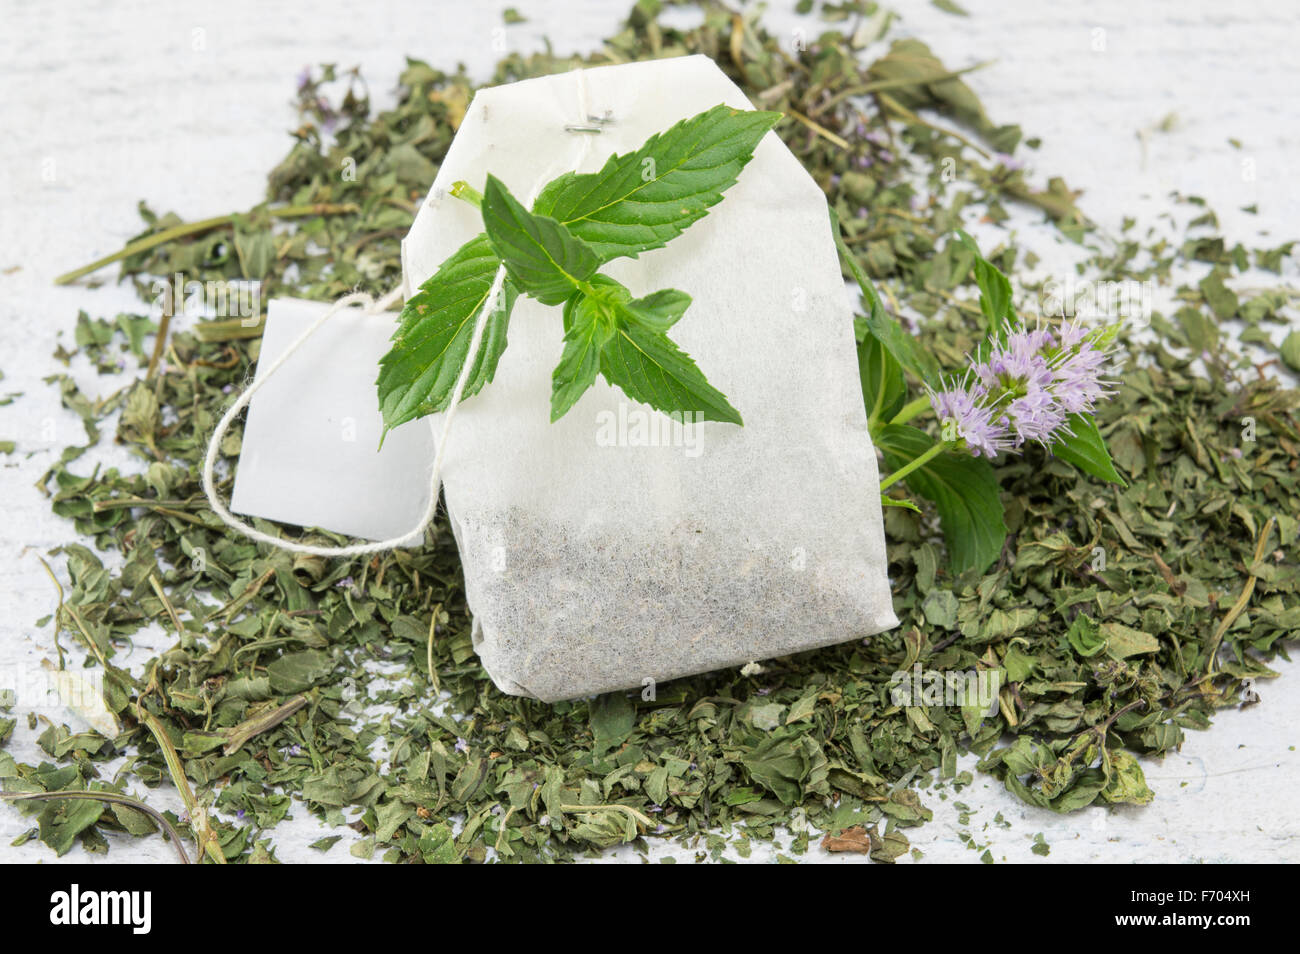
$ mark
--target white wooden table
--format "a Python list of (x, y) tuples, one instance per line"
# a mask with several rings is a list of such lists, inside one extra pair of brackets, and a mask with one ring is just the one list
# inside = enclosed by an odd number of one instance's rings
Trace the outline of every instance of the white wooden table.
[[(119, 248), (139, 227), (137, 200), (192, 220), (253, 206), (262, 198), (266, 172), (288, 151), (295, 77), (304, 66), (326, 62), (361, 66), (378, 105), (388, 102), (406, 53), (443, 67), (462, 60), (477, 77), (486, 77), (503, 41), (515, 49), (537, 48), (548, 34), (558, 49), (590, 49), (618, 27), (628, 2), (511, 0), (529, 22), (503, 29), (498, 5), (384, 0), (360, 5), (324, 0), (290, 9), (258, 0), (165, 4), (133, 0), (34, 5), (7, 0), (0, 5), (0, 365), (0, 394), (21, 390), (25, 397), (0, 410), (0, 438), (18, 441), (17, 453), (0, 459), (0, 682), (52, 653), (51, 632), (33, 624), (55, 607), (55, 594), (35, 554), (74, 537), (70, 523), (54, 518), (32, 486), (59, 448), (80, 438), (80, 424), (40, 378), (57, 370), (50, 357), (60, 333), (68, 344), (79, 308), (106, 317), (139, 306), (129, 289), (53, 288), (53, 276)], [(1170, 192), (1199, 193), (1215, 207), (1228, 240), (1268, 246), (1300, 235), (1300, 128), (1293, 99), (1300, 70), (1300, 26), (1287, 3), (1248, 0), (1227, 5), (1206, 0), (1144, 4), (1107, 0), (1045, 4), (1032, 0), (961, 0), (971, 18), (952, 17), (922, 0), (900, 0), (901, 31), (921, 36), (951, 68), (995, 58), (998, 63), (967, 78), (996, 122), (1017, 122), (1043, 146), (1024, 154), (1039, 175), (1063, 175), (1091, 217), (1114, 231), (1126, 214), (1148, 223), (1170, 208)], [(1144, 766), (1158, 799), (1146, 809), (1092, 810), (1064, 818), (1024, 807), (986, 777), (946, 802), (927, 796), (937, 820), (913, 834), (928, 860), (977, 861), (958, 836), (966, 830), (999, 861), (1294, 861), (1300, 858), (1300, 836), (1290, 801), (1300, 779), (1300, 670), (1283, 663), (1283, 679), (1260, 686), (1263, 705), (1221, 715), (1212, 732), (1190, 734), (1181, 754)], [(344, 842), (324, 857), (305, 848), (323, 833), (316, 820), (301, 810), (273, 834), (281, 860), (351, 861)], [(1059, 267), (1072, 254), (1033, 212), (1016, 209), (1010, 227), (1043, 257), (1043, 268)], [(0, 862), (54, 860), (43, 847), (8, 847), (30, 823), (0, 806)], [(170, 849), (159, 839), (113, 838), (108, 862), (170, 859)], [(1172, 113), (1180, 119), (1172, 131), (1149, 136), (1144, 163), (1138, 132)], [(116, 385), (76, 362), (72, 372), (93, 394)], [(802, 21), (785, 8), (768, 15), (771, 27), (787, 32)], [(1046, 860), (1030, 854), (1031, 836), (1041, 830), (1053, 848)], [(22, 759), (40, 756), (22, 727), (14, 751)], [(954, 799), (976, 808), (969, 826), (958, 825)], [(161, 807), (181, 807), (165, 788), (148, 796)], [(107, 446), (94, 459), (126, 465), (125, 455)], [(1005, 830), (989, 823), (998, 811), (1013, 825)], [(65, 860), (91, 860), (78, 847)], [(144, 637), (136, 663), (152, 649)]]

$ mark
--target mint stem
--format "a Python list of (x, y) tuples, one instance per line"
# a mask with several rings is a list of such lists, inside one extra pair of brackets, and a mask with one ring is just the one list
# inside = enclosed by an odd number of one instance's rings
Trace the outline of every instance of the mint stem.
[[(225, 215), (190, 223), (185, 223), (168, 228), (129, 243), (117, 252), (55, 278), (54, 285), (66, 285), (105, 266), (180, 238), (187, 237), (218, 228), (232, 225), (239, 216)], [(307, 205), (265, 209), (270, 216), (280, 219), (339, 214), (349, 214), (358, 212), (359, 208), (352, 204), (319, 203)]]
[(904, 405), (889, 423), (895, 425), (907, 423), (925, 410), (930, 404), (930, 399), (928, 395), (923, 395)]
[(882, 493), (887, 488), (905, 477), (912, 472), (923, 466), (947, 448), (947, 442), (938, 442), (924, 453), (891, 474), (880, 482), (880, 489)]
[(481, 208), (483, 200), (483, 194), (471, 186), (465, 180), (459, 180), (454, 183), (449, 191), (452, 196), (463, 200), (471, 204), (476, 208)]

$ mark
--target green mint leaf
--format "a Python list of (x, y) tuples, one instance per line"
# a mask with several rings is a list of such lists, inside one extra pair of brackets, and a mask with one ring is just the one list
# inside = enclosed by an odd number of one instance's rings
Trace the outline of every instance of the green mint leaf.
[(1093, 656), (1105, 649), (1107, 641), (1100, 631), (1098, 624), (1085, 613), (1080, 613), (1066, 632), (1066, 637), (1071, 646), (1079, 656), (1086, 658)]
[(1278, 347), (1279, 356), (1292, 371), (1300, 371), (1300, 331), (1290, 331)]
[(857, 348), (860, 377), (868, 418), (869, 430), (874, 433), (880, 425), (891, 420), (905, 404), (907, 391), (902, 369), (890, 352), (875, 336), (868, 334)]
[[(500, 262), (485, 235), (480, 234), (452, 254), (404, 305), (391, 350), (381, 359), (377, 387), (386, 432), (414, 418), (445, 410), (467, 356), (476, 318), (487, 298)], [(466, 384), (463, 397), (471, 396), (492, 380), (505, 347), (509, 315), (518, 290), (508, 277), (487, 324), (477, 362)]]
[[(915, 493), (933, 502), (939, 514), (953, 572), (958, 573), (973, 568), (982, 573), (998, 558), (1008, 533), (997, 480), (991, 465), (986, 459), (944, 452), (906, 476), (904, 480)], [(875, 438), (876, 445), (882, 450), (888, 469), (896, 470), (923, 454), (935, 443), (925, 432), (911, 426), (890, 424), (883, 427)]]
[(720, 392), (710, 385), (692, 359), (678, 348), (663, 332), (638, 322), (621, 325), (601, 353), (601, 372), (608, 381), (619, 387), (631, 398), (669, 414), (694, 414), (698, 420), (711, 420), (743, 425), (742, 417)]
[(600, 352), (613, 333), (613, 321), (601, 302), (586, 295), (578, 294), (565, 304), (564, 313), (565, 336), (562, 357), (552, 376), (551, 417), (552, 422), (561, 418), (594, 382), (600, 370)]
[(1105, 441), (1092, 418), (1081, 414), (1072, 414), (1066, 421), (1071, 433), (1051, 446), (1050, 451), (1057, 457), (1073, 465), (1092, 476), (1127, 487), (1126, 483), (1115, 468)]
[(488, 175), (481, 208), (488, 240), (520, 288), (544, 304), (555, 305), (563, 303), (596, 271), (600, 263), (594, 252), (553, 218), (529, 212), (515, 199), (498, 179)]
[(534, 205), (534, 212), (555, 218), (593, 249), (602, 262), (622, 256), (636, 257), (642, 252), (663, 246), (706, 213), (736, 181), (760, 140), (781, 117), (781, 113), (735, 109), (721, 104), (651, 137), (636, 151), (611, 157), (597, 173), (562, 175), (544, 188)]
[(691, 297), (685, 293), (674, 289), (664, 289), (628, 303), (628, 307), (642, 324), (662, 332), (667, 332), (680, 318), (692, 301)]
[(864, 320), (867, 333), (878, 340), (900, 366), (924, 383), (936, 385), (940, 376), (937, 363), (898, 322), (886, 313), (877, 291), (844, 242), (836, 212), (830, 209), (833, 237), (842, 259), (857, 282), (868, 305), (868, 314)]
[(594, 275), (586, 289), (567, 301), (564, 311), (565, 338), (563, 356), (552, 377), (552, 422), (563, 416), (594, 381), (597, 371), (631, 398), (668, 414), (693, 415), (698, 419), (743, 424), (739, 414), (721, 393), (712, 387), (694, 362), (667, 337), (666, 331), (680, 318), (691, 302), (690, 296), (675, 289), (662, 290), (636, 300), (625, 286), (603, 275)]
[(1007, 322), (1013, 327), (1020, 323), (1013, 306), (1011, 285), (1009, 280), (1000, 270), (981, 255), (977, 244), (971, 236), (963, 230), (957, 229), (956, 235), (959, 242), (974, 254), (973, 266), (977, 285), (980, 291), (980, 307), (986, 319), (988, 328), (1002, 329)]
[[(627, 288), (605, 276), (597, 275), (590, 285), (589, 306), (601, 314), (611, 330), (600, 352), (600, 371), (609, 383), (621, 389), (632, 399), (669, 414), (693, 415), (697, 420), (711, 420), (743, 425), (741, 416), (721, 392), (711, 386), (696, 364), (667, 337), (665, 330), (678, 319), (690, 303), (690, 296), (676, 290), (665, 290), (634, 300)], [(581, 306), (575, 306), (571, 315), (566, 309), (566, 320), (577, 317)]]

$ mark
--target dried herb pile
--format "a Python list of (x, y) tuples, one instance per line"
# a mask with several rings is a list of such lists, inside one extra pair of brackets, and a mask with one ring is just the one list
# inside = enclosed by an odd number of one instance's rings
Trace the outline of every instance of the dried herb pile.
[[(115, 372), (121, 359), (140, 369), (134, 381), (106, 397), (82, 393), (64, 373), (48, 379), (85, 423), (87, 445), (68, 449), (40, 485), (81, 540), (54, 551), (69, 581), (56, 615), (39, 623), (57, 636), (59, 665), (104, 671), (106, 711), (93, 713), (99, 732), (0, 708), (0, 742), (31, 732), (49, 760), (21, 765), (0, 748), (5, 792), (106, 791), (149, 802), (151, 787), (180, 783), (189, 811), (172, 821), (209, 860), (273, 861), (276, 823), (308, 811), (345, 828), (314, 847), (409, 862), (561, 860), (658, 835), (680, 839), (689, 858), (748, 857), (754, 843), (776, 840), (782, 859), (812, 851), (863, 851), (889, 862), (910, 850), (905, 830), (929, 820), (925, 788), (963, 786), (955, 761), (967, 749), (1023, 800), (1058, 811), (1151, 799), (1138, 757), (1165, 754), (1222, 708), (1244, 704), (1243, 683), (1272, 675), (1267, 664), (1299, 630), (1297, 392), (1280, 386), (1263, 363), (1300, 363), (1294, 334), (1276, 354), (1268, 333), (1295, 303), (1285, 288), (1234, 293), (1230, 279), (1251, 266), (1277, 271), (1292, 250), (1227, 247), (1206, 210), (1183, 240), (1132, 227), (1116, 238), (1097, 234), (1060, 180), (1035, 189), (1020, 166), (1020, 129), (994, 124), (963, 80), (915, 39), (900, 39), (869, 64), (857, 53), (890, 25), (873, 3), (824, 4), (803, 50), (765, 32), (756, 16), (706, 2), (704, 24), (684, 33), (658, 24), (658, 3), (642, 0), (591, 64), (692, 53), (711, 55), (762, 108), (786, 114), (776, 128), (826, 191), (855, 257), (944, 368), (958, 368), (977, 333), (979, 312), (967, 290), (971, 252), (945, 237), (969, 220), (1002, 221), (1011, 202), (1030, 202), (1088, 249), (1087, 278), (1163, 281), (1208, 262), (1208, 278), (1177, 291), (1177, 310), (1152, 316), (1151, 335), (1129, 337), (1116, 395), (1097, 416), (1127, 487), (1101, 484), (1038, 452), (997, 468), (1012, 536), (989, 573), (950, 576), (933, 514), (885, 508), (898, 630), (838, 647), (660, 686), (654, 701), (624, 694), (552, 705), (501, 695), (476, 663), (455, 546), (444, 520), (424, 548), (347, 561), (294, 556), (234, 537), (207, 511), (197, 476), (207, 434), (257, 360), (259, 330), (223, 318), (168, 332), (160, 351), (148, 316), (79, 317), (75, 346), (56, 355)], [(395, 109), (374, 113), (361, 77), (327, 68), (302, 79), (294, 148), (271, 173), (263, 206), (198, 229), (141, 207), (147, 227), (121, 269), (151, 301), (153, 276), (263, 280), (264, 299), (278, 293), (329, 299), (357, 288), (381, 293), (400, 280), (398, 248), (474, 89), (468, 76), (409, 60)], [(37, 799), (6, 808), (32, 814), (31, 837), (56, 850), (108, 851), (110, 831), (157, 838), (155, 822), (129, 804)], [(1003, 669), (1006, 677), (995, 716), (974, 708), (892, 705), (890, 675), (918, 664), (929, 670)], [(119, 669), (114, 660), (143, 627), (163, 627), (175, 644), (142, 667)], [(503, 59), (492, 84), (571, 68), (576, 60), (547, 53)], [(140, 459), (131, 472), (95, 468), (88, 450), (115, 439)], [(1007, 243), (984, 254), (1015, 281), (1033, 256)], [(1222, 323), (1243, 321), (1254, 354), (1242, 357)], [(238, 436), (222, 447), (233, 465)]]

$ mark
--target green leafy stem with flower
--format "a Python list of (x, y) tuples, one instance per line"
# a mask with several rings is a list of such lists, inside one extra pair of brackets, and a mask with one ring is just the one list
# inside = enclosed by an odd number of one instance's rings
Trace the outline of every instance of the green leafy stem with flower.
[[(890, 471), (881, 481), (882, 504), (920, 510), (913, 502), (882, 493), (902, 480), (917, 495), (932, 502), (939, 516), (953, 571), (984, 571), (1000, 556), (1008, 531), (992, 459), (1035, 443), (1094, 478), (1122, 484), (1092, 412), (1109, 390), (1105, 371), (1119, 326), (1088, 327), (1076, 320), (1053, 327), (1028, 327), (1015, 312), (1009, 279), (982, 255), (972, 237), (959, 230), (954, 237), (971, 256), (985, 334), (961, 375), (943, 375), (934, 359), (886, 311), (876, 290), (845, 245), (833, 210), (832, 227), (841, 255), (860, 286), (868, 313), (858, 326), (858, 357), (870, 432)], [(930, 411), (938, 420), (938, 438), (909, 422)], [(920, 394), (910, 399), (909, 378)]]

